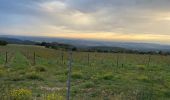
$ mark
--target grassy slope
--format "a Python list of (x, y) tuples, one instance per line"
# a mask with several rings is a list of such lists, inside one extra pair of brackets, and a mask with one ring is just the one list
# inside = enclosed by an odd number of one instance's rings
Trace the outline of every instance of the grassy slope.
[[(114, 54), (94, 53), (90, 53), (90, 62), (88, 66), (87, 57), (88, 53), (80, 52), (74, 52), (73, 55), (72, 81), (71, 94), (73, 100), (104, 100), (102, 99), (111, 100), (152, 100), (166, 100), (170, 99), (170, 56), (159, 56), (157, 55), (151, 56), (151, 61), (148, 67), (148, 63), (149, 55), (121, 54)], [(0, 92), (1, 96), (4, 92), (6, 96), (11, 89), (22, 88), (27, 88), (33, 91), (33, 96), (41, 100), (44, 95), (50, 93), (56, 92), (65, 97), (66, 93), (67, 67), (67, 62), (68, 56), (67, 52), (63, 52), (64, 56), (64, 62), (61, 61), (62, 57), (62, 51), (57, 51), (40, 47), (32, 46), (14, 45), (10, 45), (6, 47), (1, 47), (0, 64), (1, 64), (0, 71)], [(4, 64), (4, 57), (5, 51), (8, 51), (9, 60), (8, 64)], [(36, 52), (36, 65), (33, 65), (33, 53)], [(118, 60), (118, 65), (116, 64)]]

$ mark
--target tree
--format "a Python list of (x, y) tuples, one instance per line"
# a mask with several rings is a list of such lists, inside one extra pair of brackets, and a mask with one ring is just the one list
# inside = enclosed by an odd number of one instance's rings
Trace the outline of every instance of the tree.
[(78, 48), (74, 47), (73, 46), (72, 51), (77, 51), (77, 49)]
[(5, 46), (9, 43), (8, 42), (0, 40), (0, 46)]

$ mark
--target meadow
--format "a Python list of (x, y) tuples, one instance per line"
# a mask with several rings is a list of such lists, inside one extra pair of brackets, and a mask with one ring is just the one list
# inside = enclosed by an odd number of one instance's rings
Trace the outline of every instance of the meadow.
[[(86, 52), (73, 52), (71, 79), (71, 100), (170, 100), (170, 56), (156, 55), (128, 54), (122, 53), (108, 53)], [(0, 100), (65, 100), (66, 98), (67, 83), (68, 65), (69, 58), (68, 51), (56, 50), (42, 47), (38, 46), (14, 45), (9, 45), (5, 46), (1, 46), (0, 49)]]

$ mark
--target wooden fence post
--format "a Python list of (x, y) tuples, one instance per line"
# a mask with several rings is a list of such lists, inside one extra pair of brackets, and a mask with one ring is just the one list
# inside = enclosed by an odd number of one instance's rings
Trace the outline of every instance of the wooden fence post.
[(34, 55), (33, 60), (33, 65), (36, 65), (36, 53), (34, 51), (34, 54), (33, 57)]
[(149, 55), (148, 64), (147, 62), (147, 67), (151, 66), (150, 65), (151, 57), (151, 55)]
[(116, 64), (117, 62), (117, 68), (119, 65), (119, 55), (117, 53), (117, 59)]
[(64, 64), (64, 53), (62, 51), (61, 56), (62, 64)]
[(89, 65), (90, 59), (89, 52), (87, 56), (88, 65)]
[(71, 82), (71, 78), (72, 64), (72, 51), (70, 51), (69, 54), (69, 58), (68, 69), (68, 73), (67, 86), (67, 99), (65, 100), (70, 100), (70, 92)]
[(8, 63), (8, 52), (6, 52), (5, 57), (5, 63)]

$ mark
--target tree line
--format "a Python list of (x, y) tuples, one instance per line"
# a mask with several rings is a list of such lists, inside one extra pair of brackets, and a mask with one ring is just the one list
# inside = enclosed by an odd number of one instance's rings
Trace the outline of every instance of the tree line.
[(0, 46), (5, 46), (9, 43), (8, 42), (1, 40), (0, 41)]
[(85, 47), (81, 48), (83, 47), (78, 47), (71, 45), (62, 43), (52, 42), (51, 43), (45, 42), (40, 42), (42, 43), (38, 43), (35, 45), (43, 46), (47, 48), (50, 48), (58, 50), (70, 50), (80, 52), (93, 52), (108, 53), (122, 53), (137, 54), (143, 54), (158, 55), (170, 55), (170, 52), (158, 51), (160, 50), (156, 51), (147, 51), (133, 50), (117, 47), (107, 47), (103, 46)]

